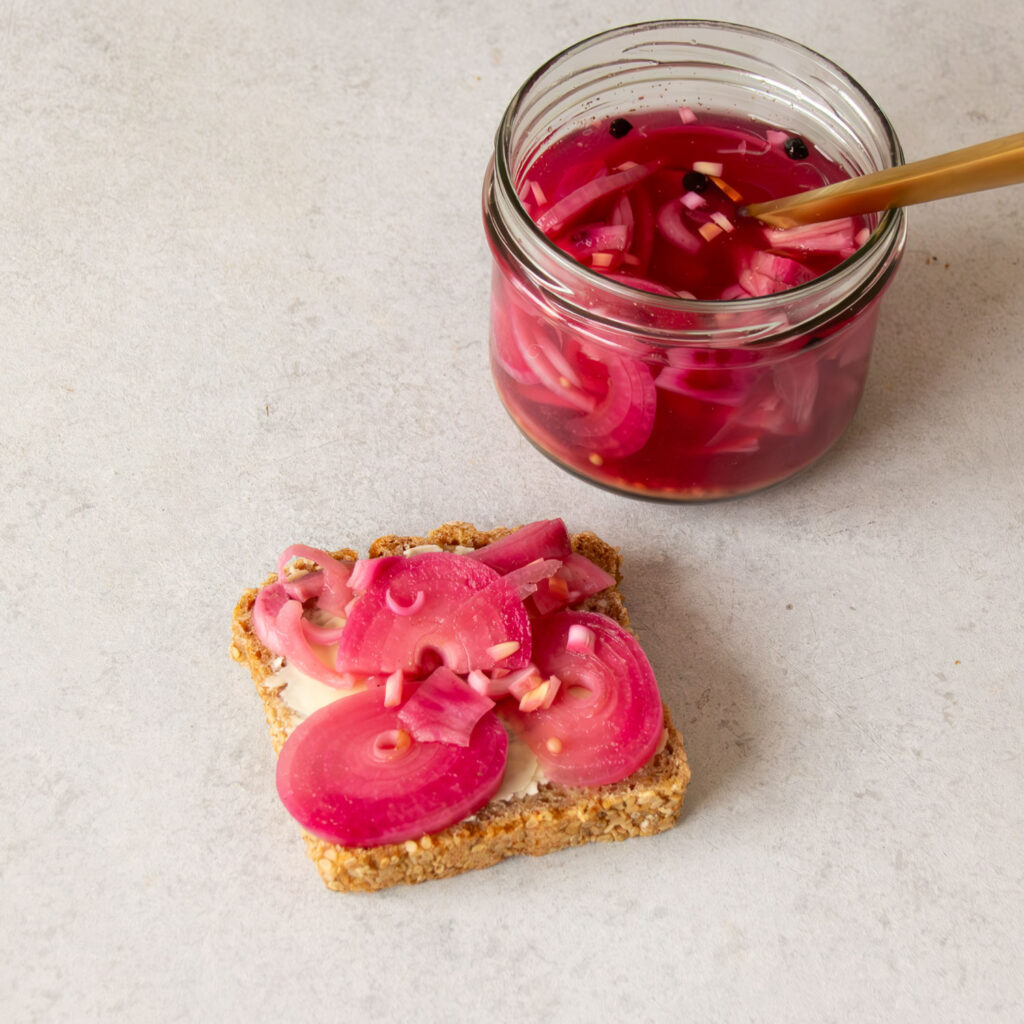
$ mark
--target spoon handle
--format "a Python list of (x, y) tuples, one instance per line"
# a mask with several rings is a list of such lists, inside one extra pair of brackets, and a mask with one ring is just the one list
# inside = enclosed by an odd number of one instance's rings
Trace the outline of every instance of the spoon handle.
[(915, 162), (843, 181), (832, 185), (788, 197), (750, 205), (745, 209), (747, 214), (775, 227), (786, 227), (885, 210), (1024, 182), (1024, 132), (1012, 135)]

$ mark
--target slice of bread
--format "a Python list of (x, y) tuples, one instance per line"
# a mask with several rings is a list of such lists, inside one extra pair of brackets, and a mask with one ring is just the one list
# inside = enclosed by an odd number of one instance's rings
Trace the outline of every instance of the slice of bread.
[[(592, 841), (605, 842), (655, 834), (671, 828), (678, 819), (690, 772), (682, 740), (665, 707), (665, 739), (658, 752), (646, 765), (620, 783), (594, 788), (566, 788), (542, 782), (536, 794), (493, 800), (471, 817), (440, 832), (409, 841), (367, 848), (341, 846), (303, 833), (308, 852), (328, 888), (340, 891), (372, 891), (403, 883), (419, 883), (493, 865), (504, 858), (520, 854), (541, 855)], [(231, 658), (248, 666), (264, 707), (274, 749), (277, 754), (300, 718), (281, 697), (284, 686), (275, 684), (274, 671), (281, 660), (265, 648), (253, 631), (251, 619), (257, 588), (246, 590), (233, 612)], [(481, 547), (512, 532), (505, 527), (483, 532), (466, 523), (452, 522), (433, 530), (427, 537), (382, 536), (370, 546), (370, 557), (400, 554), (414, 546), (435, 545), (445, 550)], [(572, 547), (621, 582), (619, 552), (590, 532), (573, 535)], [(607, 615), (628, 628), (630, 619), (617, 585), (583, 601), (578, 607)], [(332, 552), (336, 559), (356, 559), (357, 553), (348, 549)], [(278, 578), (271, 573), (264, 585)]]

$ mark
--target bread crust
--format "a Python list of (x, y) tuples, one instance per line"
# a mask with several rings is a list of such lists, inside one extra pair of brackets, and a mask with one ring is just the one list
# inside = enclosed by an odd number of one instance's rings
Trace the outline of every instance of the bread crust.
[[(374, 891), (400, 884), (416, 884), (490, 866), (506, 858), (522, 854), (537, 856), (584, 843), (618, 841), (634, 836), (653, 835), (671, 828), (677, 822), (690, 773), (683, 742), (665, 707), (665, 741), (649, 763), (621, 782), (603, 787), (569, 788), (542, 782), (536, 794), (492, 801), (470, 818), (420, 839), (372, 847), (345, 847), (303, 833), (307, 851), (328, 888), (338, 891)], [(233, 610), (231, 658), (248, 666), (264, 708), (273, 747), (278, 754), (299, 718), (280, 695), (284, 687), (273, 685), (275, 655), (264, 647), (252, 629), (251, 614), (259, 587), (246, 590)], [(430, 543), (446, 550), (481, 547), (512, 532), (508, 527), (481, 532), (469, 523), (451, 522), (434, 529), (425, 537), (387, 535), (370, 545), (370, 557), (400, 554), (411, 547)], [(577, 608), (604, 613), (629, 629), (628, 613), (618, 586), (622, 579), (620, 553), (593, 533), (583, 532), (572, 536), (572, 547), (614, 577), (617, 584), (579, 604)], [(336, 559), (354, 559), (359, 556), (349, 548), (331, 552)], [(262, 585), (274, 582), (277, 574), (271, 574)]]

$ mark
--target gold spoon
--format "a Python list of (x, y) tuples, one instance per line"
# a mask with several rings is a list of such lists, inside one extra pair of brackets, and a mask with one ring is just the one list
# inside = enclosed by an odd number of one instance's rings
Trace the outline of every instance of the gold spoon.
[(748, 206), (744, 212), (772, 226), (782, 228), (868, 213), (1006, 186), (1024, 181), (1024, 132), (1012, 135), (923, 160), (854, 178), (821, 188)]

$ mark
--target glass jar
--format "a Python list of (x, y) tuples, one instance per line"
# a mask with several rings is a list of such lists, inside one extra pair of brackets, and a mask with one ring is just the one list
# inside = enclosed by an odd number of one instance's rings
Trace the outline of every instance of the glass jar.
[[(551, 59), (523, 85), (502, 117), (484, 184), (484, 222), (493, 257), (490, 360), (498, 394), (521, 431), (541, 452), (580, 477), (620, 493), (672, 501), (708, 501), (751, 493), (785, 480), (820, 457), (843, 433), (861, 400), (882, 294), (899, 264), (905, 238), (904, 214), (899, 209), (865, 218), (854, 246), (821, 275), (767, 294), (726, 288), (721, 299), (690, 298), (684, 289), (634, 287), (629, 273), (610, 274), (573, 257), (534, 222), (553, 204), (532, 176), (544, 160), (578, 145), (584, 154), (590, 133), (621, 133), (670, 111), (676, 124), (710, 122), (767, 131), (809, 141), (841, 178), (901, 164), (902, 149), (885, 115), (850, 76), (822, 56), (782, 37), (741, 26), (706, 21), (664, 21), (628, 26), (589, 38)], [(621, 175), (633, 161), (596, 172)]]

